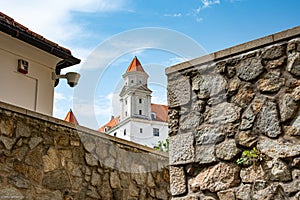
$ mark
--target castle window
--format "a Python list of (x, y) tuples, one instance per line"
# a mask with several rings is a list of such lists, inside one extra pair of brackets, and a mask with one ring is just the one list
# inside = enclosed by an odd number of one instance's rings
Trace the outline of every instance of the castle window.
[(153, 128), (153, 136), (159, 136), (159, 129), (157, 128)]
[(156, 120), (156, 113), (152, 112), (151, 114), (151, 118), (152, 120)]
[(124, 136), (126, 136), (126, 129), (124, 129)]
[(114, 135), (115, 136), (118, 134), (115, 132)]
[(125, 111), (125, 115), (127, 118), (127, 111)]
[(142, 110), (139, 110), (139, 115), (142, 115)]
[(131, 84), (132, 83), (135, 81), (131, 80)]
[(140, 133), (143, 133), (143, 129), (141, 127), (140, 129)]
[(140, 105), (142, 103), (142, 99), (140, 97), (139, 101)]
[(125, 105), (127, 105), (127, 98), (125, 101)]
[(139, 83), (142, 84), (142, 81), (140, 79)]

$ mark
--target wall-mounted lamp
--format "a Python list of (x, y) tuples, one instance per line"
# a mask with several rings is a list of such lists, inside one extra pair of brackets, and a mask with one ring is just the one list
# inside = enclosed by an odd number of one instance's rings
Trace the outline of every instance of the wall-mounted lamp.
[(69, 72), (64, 75), (57, 75), (54, 71), (52, 74), (52, 80), (54, 80), (62, 78), (66, 78), (67, 79), (67, 83), (71, 86), (69, 87), (73, 87), (77, 85), (80, 77), (80, 74), (75, 72)]
[(20, 59), (18, 61), (18, 72), (22, 73), (23, 74), (28, 74), (28, 71), (29, 65), (28, 61), (27, 61)]

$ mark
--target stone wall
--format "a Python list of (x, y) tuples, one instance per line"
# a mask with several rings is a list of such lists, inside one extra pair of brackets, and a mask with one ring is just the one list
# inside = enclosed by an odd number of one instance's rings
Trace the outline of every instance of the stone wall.
[(74, 200), (93, 199), (123, 199), (133, 200), (142, 199), (169, 199), (169, 183), (168, 156), (164, 153), (133, 143), (113, 137), (82, 127), (78, 126), (50, 117), (2, 103), (0, 103), (0, 199), (56, 199)]
[(300, 93), (300, 26), (292, 29), (227, 49), (187, 62), (166, 69), (168, 77), (169, 125), (170, 147), (170, 189), (174, 200), (190, 200), (194, 199), (209, 200), (262, 200), (266, 199), (275, 200), (291, 199), (296, 200), (300, 199)]

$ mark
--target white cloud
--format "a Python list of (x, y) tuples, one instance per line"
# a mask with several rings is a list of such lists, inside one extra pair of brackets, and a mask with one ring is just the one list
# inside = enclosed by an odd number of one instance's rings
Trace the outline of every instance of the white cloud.
[(23, 1), (20, 0), (16, 1), (1, 1), (0, 3), (1, 11), (13, 18), (17, 21), (26, 26), (30, 29), (57, 43), (62, 43), (65, 41), (70, 40), (82, 34), (86, 34), (84, 29), (81, 24), (78, 24), (78, 21), (74, 21), (71, 13), (72, 11), (83, 12), (104, 12), (120, 10), (124, 9), (126, 5), (125, 0), (116, 0), (112, 1), (106, 0), (63, 0), (65, 1), (57, 0), (46, 1), (48, 2), (37, 0), (31, 0)]
[(164, 16), (169, 17), (181, 17), (182, 15), (182, 13), (175, 13), (173, 14), (164, 14)]
[(67, 99), (65, 95), (63, 93), (55, 92), (54, 95), (54, 101), (65, 100)]

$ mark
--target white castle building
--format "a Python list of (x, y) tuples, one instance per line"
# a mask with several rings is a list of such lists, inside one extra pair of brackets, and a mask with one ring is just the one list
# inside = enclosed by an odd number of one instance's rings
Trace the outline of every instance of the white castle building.
[(159, 141), (165, 141), (168, 134), (168, 107), (165, 105), (155, 104), (151, 103), (151, 94), (152, 92), (148, 87), (147, 81), (149, 76), (144, 70), (139, 60), (135, 56), (123, 76), (124, 81), (124, 85), (119, 95), (120, 99), (121, 114), (117, 117), (112, 117), (110, 121), (99, 129), (99, 131), (127, 140), (151, 147), (157, 146)]

